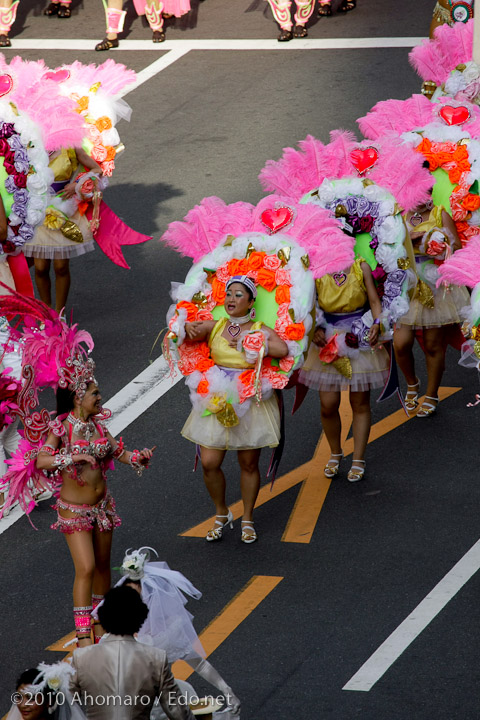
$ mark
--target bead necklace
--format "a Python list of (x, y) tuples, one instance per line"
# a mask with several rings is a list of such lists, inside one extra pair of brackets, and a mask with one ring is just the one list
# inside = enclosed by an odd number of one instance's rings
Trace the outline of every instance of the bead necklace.
[(73, 430), (74, 434), (84, 437), (87, 442), (89, 441), (94, 434), (96, 429), (93, 421), (91, 420), (84, 421), (78, 418), (71, 413), (69, 413), (67, 417), (67, 421), (73, 426)]
[(233, 338), (237, 337), (241, 331), (241, 327), (240, 326), (250, 321), (251, 320), (250, 313), (246, 315), (241, 317), (236, 318), (232, 316), (228, 315), (230, 323), (231, 324), (227, 327), (227, 331), (230, 335)]

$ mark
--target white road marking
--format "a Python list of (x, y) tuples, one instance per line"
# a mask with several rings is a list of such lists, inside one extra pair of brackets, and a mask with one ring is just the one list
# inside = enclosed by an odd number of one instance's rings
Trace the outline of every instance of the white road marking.
[(189, 52), (189, 48), (175, 48), (166, 53), (138, 73), (135, 83), (127, 86), (124, 90), (119, 93), (118, 97), (124, 97), (128, 94), (160, 72), (178, 60)]
[[(136, 377), (107, 402), (105, 403), (105, 407), (111, 410), (113, 414), (108, 426), (112, 435), (117, 436), (161, 397), (180, 381), (182, 375), (177, 371), (175, 376), (171, 376), (169, 367), (164, 357), (160, 356), (145, 370)], [(24, 514), (19, 506), (15, 506), (8, 516), (0, 521), (0, 535), (16, 522)], [(34, 516), (31, 517), (34, 523)]]
[(343, 690), (361, 691), (365, 692), (369, 691), (399, 657), (468, 581), (480, 568), (480, 539), (472, 547), (434, 588), (362, 666), (343, 688)]
[[(187, 52), (194, 50), (250, 50), (254, 51), (271, 50), (283, 51), (308, 50), (332, 50), (412, 47), (420, 44), (424, 37), (390, 37), (309, 39), (296, 39), (287, 43), (280, 43), (275, 39), (212, 39), (168, 40), (161, 44), (155, 44), (150, 40), (120, 40), (120, 51), (152, 51), (156, 52), (180, 50)], [(26, 50), (41, 50), (92, 51), (97, 41), (93, 39), (31, 39), (13, 38), (13, 51)], [(108, 55), (115, 59), (115, 49)], [(272, 27), (273, 33), (276, 28)]]

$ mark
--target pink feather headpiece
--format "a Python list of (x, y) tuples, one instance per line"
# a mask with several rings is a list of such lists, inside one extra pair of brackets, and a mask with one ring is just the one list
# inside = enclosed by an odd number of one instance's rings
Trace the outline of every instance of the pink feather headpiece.
[(259, 178), (265, 190), (275, 192), (298, 201), (307, 193), (319, 188), (325, 179), (334, 180), (342, 178), (357, 177), (367, 178), (388, 190), (405, 210), (409, 210), (428, 200), (433, 181), (428, 171), (423, 166), (423, 158), (411, 148), (403, 144), (399, 138), (386, 138), (373, 142), (364, 141), (359, 143), (351, 132), (335, 131), (331, 133), (331, 142), (326, 146), (311, 136), (299, 143), (299, 151), (288, 147), (279, 161), (269, 161), (261, 172)]
[(177, 221), (170, 224), (161, 240), (181, 254), (192, 258), (195, 263), (219, 246), (229, 234), (235, 237), (251, 232), (268, 233), (273, 231), (265, 222), (265, 213), (270, 210), (275, 215), (280, 208), (288, 208), (290, 220), (286, 220), (277, 231), (292, 238), (309, 253), (310, 269), (315, 277), (320, 277), (326, 273), (341, 271), (354, 262), (353, 239), (344, 233), (340, 222), (325, 209), (312, 205), (295, 203), (290, 199), (273, 194), (261, 200), (257, 206), (242, 202), (227, 205), (217, 197), (204, 198), (201, 203), (190, 211), (182, 222)]
[(438, 27), (435, 31), (433, 39), (423, 41), (421, 45), (414, 48), (409, 55), (410, 64), (424, 81), (432, 81), (441, 86), (447, 79), (451, 71), (455, 69), (459, 64), (464, 64), (472, 60), (473, 46), (473, 35), (474, 19), (465, 23), (459, 22), (451, 26), (444, 24)]

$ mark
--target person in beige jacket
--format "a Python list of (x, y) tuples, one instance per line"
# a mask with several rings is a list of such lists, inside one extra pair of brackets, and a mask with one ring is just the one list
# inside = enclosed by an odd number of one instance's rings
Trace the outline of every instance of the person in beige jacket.
[(88, 720), (148, 720), (153, 705), (158, 700), (168, 718), (172, 720), (194, 720), (185, 698), (180, 693), (175, 683), (165, 652), (157, 648), (145, 645), (136, 641), (134, 635), (141, 627), (148, 614), (148, 609), (134, 589), (124, 586), (111, 589), (106, 595), (104, 602), (98, 613), (100, 622), (107, 633), (99, 644), (76, 649), (73, 654), (72, 665), (75, 672), (70, 682), (70, 689), (74, 702), (80, 702)]

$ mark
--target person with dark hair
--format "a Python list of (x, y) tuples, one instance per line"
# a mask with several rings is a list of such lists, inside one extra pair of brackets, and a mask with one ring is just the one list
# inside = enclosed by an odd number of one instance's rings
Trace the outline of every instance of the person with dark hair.
[(98, 611), (100, 621), (107, 633), (100, 644), (75, 650), (72, 659), (73, 674), (69, 686), (75, 700), (82, 702), (87, 718), (98, 720), (108, 720), (112, 718), (148, 720), (152, 708), (157, 698), (169, 720), (193, 720), (193, 716), (184, 698), (180, 695), (171, 671), (165, 651), (137, 642), (133, 636), (143, 624), (148, 614), (148, 609), (137, 591), (130, 587), (121, 586), (110, 590), (105, 596), (104, 602)]
[[(7, 717), (8, 720), (12, 720), (19, 715), (25, 720), (51, 720), (49, 710), (47, 694), (39, 693), (34, 693), (31, 688), (39, 676), (39, 672), (38, 668), (30, 668), (21, 673), (17, 680), (15, 685), (16, 689), (17, 702), (12, 708)], [(43, 702), (39, 702), (42, 698)]]

